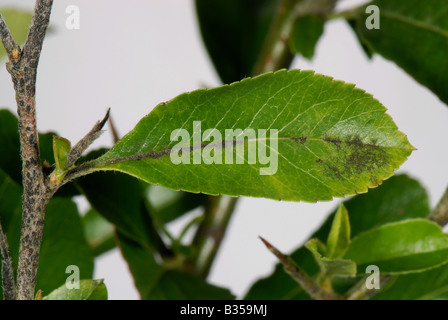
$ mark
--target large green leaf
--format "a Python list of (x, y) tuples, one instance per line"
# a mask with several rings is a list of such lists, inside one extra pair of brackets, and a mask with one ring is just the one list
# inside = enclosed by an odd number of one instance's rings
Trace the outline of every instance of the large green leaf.
[[(32, 13), (26, 12), (20, 10), (7, 8), (0, 8), (0, 13), (3, 17), (8, 26), (9, 29), (16, 43), (20, 45), (25, 42), (28, 33), (28, 29), (32, 18)], [(6, 54), (5, 50), (2, 44), (0, 44), (0, 59), (2, 59)]]
[(418, 273), (402, 275), (398, 276), (389, 283), (376, 294), (373, 297), (374, 300), (412, 300), (423, 299), (427, 300), (432, 299), (448, 299), (448, 267), (446, 264), (437, 268)]
[(377, 5), (379, 9), (380, 29), (367, 29), (365, 24), (367, 16), (365, 12), (366, 6), (361, 7), (354, 22), (356, 32), (361, 41), (372, 51), (380, 54), (386, 58), (395, 62), (419, 82), (429, 88), (444, 102), (448, 104), (448, 91), (446, 85), (448, 81), (448, 61), (446, 57), (448, 50), (448, 1), (428, 0), (424, 1), (418, 0), (376, 0), (367, 5)]
[(43, 300), (107, 300), (107, 289), (105, 285), (102, 280), (79, 280), (79, 289), (68, 289), (65, 284), (53, 291), (48, 295), (43, 298)]
[(196, 0), (196, 4), (197, 14), (201, 32), (205, 45), (219, 75), (224, 83), (231, 83), (239, 80), (252, 74), (252, 70), (257, 59), (267, 34), (278, 0), (216, 0), (212, 1), (208, 0)]
[[(359, 195), (343, 202), (348, 211), (351, 230), (351, 235), (355, 236), (362, 232), (383, 224), (410, 218), (426, 217), (430, 210), (428, 196), (424, 188), (415, 180), (405, 175), (399, 175), (391, 178), (378, 188), (372, 190), (366, 194)], [(279, 263), (271, 275), (256, 282), (246, 295), (245, 299), (309, 299), (309, 297), (285, 271)], [(315, 275), (320, 270), (307, 248), (302, 247), (291, 254), (291, 258), (310, 275)], [(330, 230), (336, 211), (334, 211), (319, 229), (311, 237), (325, 241)]]
[(408, 273), (433, 268), (448, 262), (448, 235), (444, 234), (439, 226), (433, 222), (423, 219), (413, 219), (387, 224), (382, 226), (365, 232), (352, 239), (344, 258), (354, 261), (358, 266), (358, 273), (363, 274), (367, 266), (371, 265), (375, 265), (379, 267), (381, 273)]
[(171, 269), (161, 266), (156, 262), (153, 254), (136, 243), (119, 234), (120, 246), (123, 255), (127, 261), (135, 281), (136, 286), (140, 293), (142, 299), (147, 300), (184, 300), (182, 299), (194, 300), (198, 299), (205, 300), (222, 300), (235, 299), (229, 290), (211, 285), (201, 278), (186, 273), (175, 269)]
[[(383, 180), (389, 178), (414, 150), (404, 134), (400, 132), (382, 105), (370, 95), (352, 85), (307, 71), (293, 70), (289, 71), (282, 70), (209, 90), (199, 90), (181, 95), (165, 104), (159, 105), (105, 155), (90, 164), (93, 170), (117, 170), (140, 178), (148, 182), (174, 189), (218, 195), (265, 197), (279, 200), (306, 201), (330, 200), (335, 197), (367, 192), (368, 187), (375, 187)], [(185, 163), (175, 164), (181, 147)], [(239, 134), (229, 135), (229, 130), (246, 130)], [(177, 134), (182, 134), (183, 141), (179, 142)], [(207, 144), (213, 134), (213, 141)], [(216, 131), (204, 131), (210, 128)], [(269, 156), (264, 152), (269, 149)]]

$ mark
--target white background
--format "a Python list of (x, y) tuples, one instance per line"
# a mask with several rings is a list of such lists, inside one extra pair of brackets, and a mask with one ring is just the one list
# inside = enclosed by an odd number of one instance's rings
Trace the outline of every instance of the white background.
[[(56, 0), (50, 21), (54, 31), (45, 41), (38, 72), (37, 99), (39, 131), (55, 131), (74, 142), (81, 138), (104, 113), (108, 107), (112, 107), (112, 116), (120, 134), (124, 135), (159, 102), (168, 100), (183, 92), (193, 90), (203, 86), (216, 86), (220, 83), (200, 38), (193, 0), (138, 1), (134, 0), (106, 0), (76, 1)], [(345, 22), (336, 20), (326, 24), (324, 35), (318, 43), (315, 59), (311, 62), (299, 58), (294, 61), (294, 68), (309, 69), (352, 83), (371, 93), (386, 106), (400, 130), (406, 133), (411, 143), (418, 149), (400, 169), (420, 181), (428, 190), (433, 207), (446, 187), (448, 179), (448, 125), (448, 109), (433, 93), (418, 84), (394, 64), (376, 56), (371, 60), (367, 59), (353, 33)], [(281, 202), (263, 199), (243, 198), (239, 202), (209, 278), (211, 282), (228, 287), (241, 298), (255, 280), (272, 272), (276, 260), (263, 246), (257, 238), (260, 234), (286, 253), (295, 249), (308, 237), (340, 200), (316, 204)], [(126, 264), (117, 249), (96, 259), (95, 278), (105, 278), (110, 299), (137, 299), (138, 295)], [(3, 66), (0, 70), (0, 106), (15, 110), (14, 94), (9, 74)], [(80, 6), (81, 30), (69, 30), (65, 28), (66, 7), (73, 4)], [(0, 0), (0, 6), (12, 5), (31, 10), (35, 2), (30, 0)], [(106, 132), (93, 147), (112, 146), (112, 136)], [(340, 8), (348, 8), (361, 2), (355, 0), (340, 0)], [(180, 222), (170, 228), (178, 230)]]

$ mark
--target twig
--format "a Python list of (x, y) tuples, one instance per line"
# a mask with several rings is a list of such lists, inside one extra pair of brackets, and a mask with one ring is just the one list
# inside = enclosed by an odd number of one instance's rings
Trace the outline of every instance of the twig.
[(280, 261), (283, 265), (285, 270), (293, 279), (297, 281), (306, 292), (313, 298), (317, 300), (343, 300), (343, 297), (339, 295), (332, 292), (327, 291), (321, 287), (307, 274), (298, 266), (295, 263), (290, 257), (285, 255), (278, 250), (274, 247), (267, 241), (261, 237), (260, 238), (265, 245)]
[(254, 75), (289, 67), (294, 55), (290, 50), (288, 42), (292, 32), (295, 23), (298, 17), (304, 16), (309, 14), (326, 15), (330, 13), (334, 8), (336, 0), (280, 0), (276, 14), (271, 25), (268, 35), (254, 68)]
[(66, 167), (69, 167), (75, 163), (81, 156), (84, 151), (102, 134), (102, 129), (107, 121), (109, 117), (110, 113), (110, 107), (102, 120), (97, 122), (91, 130), (72, 148), (68, 156)]
[[(357, 283), (345, 294), (346, 300), (368, 300), (380, 290), (378, 289), (369, 289), (366, 285), (366, 279), (368, 278), (363, 278)], [(380, 275), (380, 288), (381, 288), (387, 284), (393, 277), (392, 275)]]
[(4, 46), (9, 59), (10, 60), (15, 60), (19, 58), (20, 54), (20, 48), (15, 42), (2, 16), (0, 12), (0, 36), (2, 40)]
[(445, 192), (439, 202), (435, 208), (430, 214), (428, 217), (428, 219), (435, 222), (442, 227), (443, 227), (448, 224), (448, 187), (445, 191)]
[(193, 261), (188, 261), (184, 264), (185, 269), (204, 278), (208, 275), (213, 261), (220, 246), (230, 219), (235, 207), (238, 198), (227, 196), (209, 196), (208, 201), (205, 207), (204, 219), (198, 229), (193, 240), (193, 247), (197, 250)]
[(16, 288), (14, 278), (14, 273), (12, 265), (12, 260), (9, 253), (9, 249), (7, 240), (6, 236), (3, 231), (2, 227), (0, 222), (0, 249), (2, 265), (2, 284), (4, 300), (16, 300)]
[(11, 75), (15, 90), (19, 122), (19, 130), (21, 147), (22, 167), (22, 182), (24, 190), (22, 198), (22, 220), (18, 270), (17, 275), (17, 299), (34, 300), (34, 290), (38, 265), (39, 253), (43, 230), (45, 210), (54, 191), (46, 188), (44, 181), (39, 150), (38, 135), (36, 127), (35, 95), (37, 68), (45, 34), (48, 26), (53, 0), (37, 0), (27, 39), (21, 52), (15, 43), (2, 17), (0, 17), (0, 36), (8, 54), (9, 60), (7, 68)]

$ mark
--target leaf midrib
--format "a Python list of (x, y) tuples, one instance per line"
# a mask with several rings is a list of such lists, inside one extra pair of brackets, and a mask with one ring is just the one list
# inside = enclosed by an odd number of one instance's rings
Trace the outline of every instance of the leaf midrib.
[(448, 31), (433, 25), (431, 25), (420, 20), (412, 19), (414, 18), (409, 18), (393, 12), (385, 10), (381, 10), (381, 15), (391, 19), (394, 19), (403, 23), (419, 28), (423, 29), (444, 37), (448, 39)]

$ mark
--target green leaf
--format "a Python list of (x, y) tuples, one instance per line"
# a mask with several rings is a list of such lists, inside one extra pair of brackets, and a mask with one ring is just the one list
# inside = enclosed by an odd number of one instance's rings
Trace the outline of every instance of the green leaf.
[(107, 289), (102, 279), (98, 280), (79, 280), (79, 289), (68, 289), (65, 284), (60, 287), (52, 292), (48, 295), (43, 298), (43, 300), (107, 300)]
[(115, 225), (118, 230), (129, 238), (143, 245), (153, 248), (157, 248), (159, 244), (159, 239), (151, 218), (143, 196), (143, 187), (139, 181), (124, 174), (107, 172), (100, 172), (78, 179), (76, 183), (88, 200), (94, 209), (110, 222)]
[[(26, 39), (28, 33), (28, 29), (31, 22), (32, 17), (32, 13), (20, 10), (8, 8), (0, 8), (0, 13), (3, 17), (16, 43), (20, 45), (24, 43)], [(0, 59), (6, 56), (6, 52), (3, 46), (4, 45), (0, 45)]]
[[(426, 217), (430, 211), (428, 195), (419, 182), (404, 175), (397, 175), (386, 181), (379, 187), (364, 194), (359, 195), (343, 202), (348, 211), (352, 237), (360, 233), (383, 224), (410, 218)], [(278, 264), (271, 275), (255, 282), (244, 299), (309, 299), (308, 295), (284, 271), (282, 265)], [(295, 262), (310, 275), (316, 275), (319, 270), (319, 266), (315, 262), (311, 252), (304, 247), (300, 247), (290, 255)], [(331, 214), (320, 228), (311, 237), (325, 242), (335, 216), (336, 211)]]
[(82, 222), (75, 203), (71, 199), (55, 197), (51, 200), (46, 211), (44, 231), (40, 254), (38, 271), (36, 289), (41, 289), (45, 294), (57, 288), (60, 284), (65, 282), (69, 274), (66, 273), (67, 266), (74, 265), (78, 267), (80, 272), (80, 277), (86, 279), (91, 278), (93, 273), (93, 254), (85, 238)]
[(448, 235), (444, 234), (439, 226), (433, 222), (423, 219), (413, 219), (387, 224), (367, 231), (353, 238), (347, 251), (343, 258), (353, 260), (358, 266), (358, 273), (362, 274), (368, 265), (374, 265), (378, 266), (382, 274), (393, 273), (407, 273), (421, 271), (427, 269), (433, 268), (448, 262)]
[(142, 299), (147, 300), (161, 299), (166, 300), (225, 300), (234, 299), (234, 296), (226, 289), (211, 285), (201, 278), (183, 272), (178, 270), (166, 268), (157, 264), (152, 253), (142, 247), (136, 243), (119, 234), (120, 245), (123, 255), (127, 261)]
[(94, 209), (90, 209), (82, 218), (83, 223), (86, 237), (88, 243), (93, 252), (94, 256), (98, 256), (116, 246), (115, 241), (115, 229), (114, 225), (109, 222), (103, 217)]
[(242, 79), (252, 74), (252, 70), (260, 52), (268, 31), (271, 20), (278, 4), (278, 0), (217, 0), (213, 1), (205, 0), (196, 0), (196, 6), (198, 19), (203, 40), (213, 63), (220, 77), (224, 83), (231, 83)]
[(407, 72), (419, 82), (430, 89), (444, 102), (448, 104), (448, 92), (445, 87), (448, 82), (448, 64), (445, 56), (448, 51), (448, 1), (430, 0), (425, 1), (415, 0), (404, 1), (400, 0), (376, 0), (367, 5), (377, 5), (380, 10), (380, 29), (366, 29), (367, 14), (364, 6), (358, 10), (355, 22), (355, 31), (362, 42), (372, 51), (380, 54), (386, 58), (393, 61)]
[(202, 194), (197, 194), (180, 191), (176, 191), (156, 185), (150, 185), (146, 184), (145, 188), (145, 193), (148, 200), (155, 213), (160, 218), (163, 223), (166, 223), (174, 220), (186, 213), (204, 204), (206, 200), (206, 196)]
[(342, 257), (346, 251), (350, 243), (350, 224), (347, 210), (343, 204), (341, 204), (338, 209), (334, 218), (333, 222), (332, 227), (328, 236), (326, 248), (325, 256), (332, 259)]
[(303, 56), (308, 59), (313, 59), (315, 47), (324, 30), (325, 19), (321, 17), (313, 15), (306, 15), (308, 16), (299, 17), (295, 22), (290, 40), (290, 47), (292, 52), (301, 54)]
[[(147, 182), (174, 189), (218, 195), (261, 197), (294, 201), (307, 201), (330, 200), (335, 197), (367, 192), (368, 188), (377, 186), (382, 180), (389, 178), (414, 150), (404, 134), (400, 132), (382, 105), (370, 95), (350, 85), (309, 71), (282, 70), (209, 90), (199, 90), (181, 95), (165, 104), (159, 105), (105, 155), (90, 164), (94, 170), (114, 170), (124, 172), (142, 179)], [(213, 141), (207, 145), (211, 133), (205, 129), (215, 129)], [(175, 164), (182, 149), (183, 165)], [(228, 131), (236, 129), (245, 130), (239, 135)], [(250, 150), (250, 159), (241, 147)], [(182, 141), (178, 142), (177, 134), (181, 135)], [(269, 156), (264, 152), (269, 149)]]
[(389, 283), (376, 294), (373, 296), (373, 300), (419, 300), (442, 299), (448, 299), (448, 267), (446, 264), (437, 268), (418, 273), (402, 275), (398, 276)]
[(319, 265), (320, 271), (318, 278), (318, 282), (321, 284), (331, 280), (333, 276), (355, 276), (357, 271), (356, 265), (353, 261), (341, 259), (333, 259), (323, 256), (322, 252), (326, 249), (324, 244), (317, 239), (310, 239), (305, 246), (312, 254), (317, 264)]
[(69, 154), (71, 149), (71, 145), (70, 141), (62, 137), (54, 136), (53, 139), (53, 149), (56, 167), (56, 171), (62, 172), (66, 170), (66, 166)]

